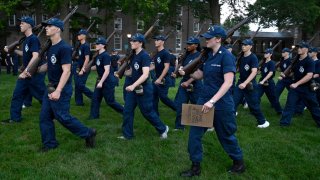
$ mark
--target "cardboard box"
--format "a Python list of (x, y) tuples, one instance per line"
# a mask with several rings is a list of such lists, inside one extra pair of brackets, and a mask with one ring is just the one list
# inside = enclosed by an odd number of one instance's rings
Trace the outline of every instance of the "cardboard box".
[(208, 113), (204, 113), (201, 111), (203, 106), (203, 105), (186, 104), (182, 104), (182, 110), (181, 123), (184, 125), (196, 126), (201, 127), (206, 127), (210, 128), (213, 127), (214, 113), (214, 108), (211, 109)]

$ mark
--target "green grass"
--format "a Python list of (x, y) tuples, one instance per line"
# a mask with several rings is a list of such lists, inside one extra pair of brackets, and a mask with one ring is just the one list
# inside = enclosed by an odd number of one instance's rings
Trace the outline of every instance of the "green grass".
[[(103, 102), (101, 108), (101, 118), (96, 121), (88, 121), (90, 102), (86, 97), (84, 107), (75, 106), (74, 97), (71, 101), (71, 114), (78, 118), (85, 124), (98, 130), (96, 149), (86, 149), (83, 140), (73, 135), (58, 123), (56, 123), (56, 135), (60, 145), (57, 149), (44, 153), (37, 152), (41, 146), (41, 140), (39, 126), (39, 119), (40, 105), (34, 98), (32, 107), (23, 110), (23, 122), (15, 125), (0, 125), (0, 179), (179, 179), (179, 172), (189, 167), (190, 163), (187, 152), (188, 130), (181, 132), (169, 131), (169, 136), (167, 140), (160, 140), (156, 131), (142, 116), (137, 107), (134, 126), (135, 138), (129, 142), (117, 139), (121, 134), (122, 117), (114, 111)], [(303, 115), (293, 119), (293, 124), (288, 128), (279, 128), (279, 122), (280, 116), (275, 113), (264, 96), (261, 104), (264, 114), (272, 125), (266, 129), (256, 129), (256, 119), (240, 106), (238, 110), (239, 114), (237, 120), (238, 127), (237, 136), (244, 155), (247, 171), (241, 175), (229, 175), (225, 170), (233, 163), (223, 150), (217, 139), (215, 133), (208, 133), (203, 137), (204, 157), (202, 165), (202, 173), (199, 179), (320, 179), (320, 132), (307, 110)], [(2, 73), (0, 77), (0, 119), (8, 118), (12, 93), (15, 85), (16, 77)], [(161, 103), (160, 108), (161, 119), (173, 129), (175, 117), (175, 113)], [(120, 87), (116, 87), (116, 99), (123, 104), (122, 95), (122, 79)], [(92, 90), (96, 73), (91, 73), (88, 81), (88, 85)], [(174, 98), (177, 88), (171, 88), (169, 97)], [(286, 98), (284, 93), (281, 99), (281, 104), (284, 105)]]

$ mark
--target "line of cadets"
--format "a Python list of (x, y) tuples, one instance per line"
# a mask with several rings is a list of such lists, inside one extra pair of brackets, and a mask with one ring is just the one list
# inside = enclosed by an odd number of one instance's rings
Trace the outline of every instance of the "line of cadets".
[[(94, 147), (95, 143), (96, 130), (85, 126), (77, 119), (69, 114), (70, 100), (72, 94), (71, 75), (71, 68), (74, 76), (76, 105), (84, 106), (82, 93), (92, 100), (89, 119), (98, 119), (102, 97), (111, 108), (123, 115), (122, 134), (119, 138), (128, 140), (134, 137), (133, 128), (134, 114), (137, 104), (143, 115), (157, 131), (162, 139), (167, 138), (169, 127), (163, 123), (159, 116), (158, 104), (159, 100), (176, 112), (175, 130), (185, 130), (181, 123), (182, 103), (203, 104), (203, 113), (215, 106), (214, 127), (221, 145), (233, 161), (233, 166), (227, 171), (241, 174), (245, 169), (242, 153), (234, 134), (236, 130), (235, 111), (245, 97), (251, 112), (256, 118), (258, 128), (267, 128), (270, 124), (266, 119), (260, 108), (260, 97), (265, 93), (272, 106), (278, 114), (282, 114), (280, 126), (289, 126), (293, 113), (301, 111), (306, 106), (310, 111), (316, 123), (320, 128), (320, 109), (316, 98), (320, 99), (320, 93), (309, 90), (309, 86), (312, 79), (319, 82), (320, 64), (317, 58), (318, 48), (309, 49), (308, 43), (302, 42), (298, 45), (299, 62), (293, 67), (294, 77), (280, 77), (276, 85), (273, 79), (276, 70), (275, 63), (272, 59), (273, 49), (266, 49), (264, 56), (265, 60), (259, 68), (257, 55), (251, 52), (253, 41), (248, 38), (242, 42), (242, 50), (243, 54), (236, 66), (236, 58), (222, 44), (227, 32), (220, 26), (210, 26), (207, 32), (201, 35), (206, 41), (206, 47), (210, 49), (206, 57), (206, 61), (193, 75), (183, 75), (174, 101), (168, 99), (168, 91), (175, 83), (173, 74), (175, 57), (164, 48), (165, 36), (159, 35), (154, 38), (157, 51), (151, 58), (144, 49), (145, 37), (138, 33), (132, 36), (130, 43), (131, 48), (134, 52), (129, 64), (130, 68), (125, 73), (126, 77), (123, 89), (124, 107), (115, 101), (115, 88), (118, 84), (118, 79), (113, 75), (117, 69), (119, 56), (110, 57), (106, 50), (107, 43), (105, 38), (99, 37), (96, 41), (97, 54), (94, 58), (94, 65), (91, 69), (97, 70), (97, 79), (93, 93), (85, 85), (90, 71), (86, 70), (89, 61), (90, 49), (86, 40), (87, 30), (79, 30), (78, 39), (81, 44), (77, 57), (72, 66), (71, 47), (61, 39), (64, 24), (60, 19), (54, 18), (43, 24), (46, 28), (46, 35), (52, 40), (52, 45), (46, 53), (47, 64), (42, 65), (39, 69), (46, 69), (49, 81), (54, 86), (55, 90), (48, 93), (44, 83), (45, 73), (38, 73), (31, 76), (28, 70), (34, 59), (39, 55), (40, 43), (37, 37), (32, 33), (33, 21), (31, 17), (22, 17), (20, 28), (27, 38), (24, 42), (22, 48), (23, 52), (17, 50), (13, 51), (23, 57), (23, 63), (25, 70), (19, 75), (12, 99), (9, 118), (1, 123), (14, 123), (22, 121), (21, 112), (23, 103), (28, 94), (38, 99), (42, 106), (40, 117), (40, 126), (42, 141), (42, 150), (47, 151), (58, 146), (55, 134), (53, 118), (57, 120), (73, 133), (86, 140), (87, 147)], [(201, 139), (208, 128), (196, 127), (190, 127), (188, 149), (192, 165), (190, 169), (181, 173), (181, 176), (198, 176), (201, 172), (200, 164), (202, 160), (202, 144)], [(182, 66), (185, 66), (199, 56), (201, 50), (200, 41), (197, 37), (190, 37), (187, 42), (186, 53)], [(282, 52), (282, 59), (279, 65), (282, 74), (292, 61), (289, 57), (290, 49), (284, 48)], [(285, 87), (289, 92), (284, 111), (280, 106), (279, 97)], [(236, 69), (240, 72), (238, 83), (234, 85)], [(260, 68), (261, 76), (257, 84), (255, 78)], [(152, 83), (149, 79), (150, 70), (153, 74)], [(180, 74), (184, 74), (182, 68), (178, 66)], [(302, 106), (297, 108), (298, 101)], [(9, 50), (5, 46), (5, 51)]]

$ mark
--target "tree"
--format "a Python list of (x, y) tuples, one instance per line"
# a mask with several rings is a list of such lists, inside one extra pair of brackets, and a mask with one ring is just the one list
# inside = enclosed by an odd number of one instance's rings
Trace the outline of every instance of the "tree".
[(265, 27), (276, 26), (280, 29), (291, 29), (295, 27), (301, 28), (305, 37), (305, 33), (314, 33), (318, 24), (320, 21), (320, 0), (296, 0), (292, 1), (284, 0), (257, 0), (254, 5), (249, 6), (249, 12), (255, 12), (258, 14), (261, 24)]

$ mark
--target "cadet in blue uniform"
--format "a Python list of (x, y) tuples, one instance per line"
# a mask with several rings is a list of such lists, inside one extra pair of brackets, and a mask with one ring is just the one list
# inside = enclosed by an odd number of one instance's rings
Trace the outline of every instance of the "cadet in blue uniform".
[[(203, 78), (203, 89), (197, 104), (203, 105), (202, 111), (206, 113), (214, 107), (214, 121), (213, 125), (220, 143), (225, 151), (233, 161), (233, 166), (227, 171), (231, 173), (241, 173), (245, 171), (245, 166), (243, 160), (243, 155), (238, 143), (235, 133), (237, 128), (235, 118), (234, 104), (231, 89), (233, 82), (234, 75), (236, 71), (235, 60), (231, 53), (221, 45), (222, 40), (226, 38), (226, 31), (220, 26), (210, 26), (207, 32), (201, 35), (202, 37), (206, 38), (207, 48), (213, 49), (208, 54), (205, 62), (201, 68), (194, 73), (191, 77), (198, 79)], [(189, 135), (188, 150), (192, 165), (190, 169), (181, 173), (181, 176), (186, 177), (199, 176), (201, 172), (200, 164), (203, 157), (203, 148), (201, 140), (207, 129), (208, 128), (191, 126)]]
[(64, 23), (60, 19), (52, 18), (47, 23), (43, 23), (46, 28), (46, 35), (51, 38), (52, 46), (48, 50), (46, 55), (48, 60), (47, 66), (48, 76), (48, 80), (50, 84), (50, 89), (55, 88), (49, 92), (49, 87), (48, 89), (43, 97), (43, 102), (40, 114), (40, 128), (43, 146), (41, 150), (45, 152), (56, 147), (59, 146), (55, 136), (54, 118), (58, 121), (66, 128), (74, 134), (86, 140), (86, 146), (92, 148), (95, 144), (96, 129), (90, 129), (85, 126), (77, 119), (69, 114), (70, 106), (70, 101), (72, 94), (72, 85), (70, 76), (71, 72), (72, 52), (71, 46), (61, 39), (61, 33), (64, 27)]
[[(180, 124), (182, 123), (181, 122), (182, 104), (185, 103), (191, 102), (191, 104), (196, 104), (198, 99), (199, 99), (201, 91), (202, 91), (203, 85), (201, 80), (195, 80), (188, 75), (184, 75), (181, 80), (179, 88), (175, 98), (175, 103), (177, 108), (176, 115), (175, 126), (175, 130), (184, 130), (184, 126)], [(182, 66), (185, 66), (190, 63), (196, 58), (200, 55), (201, 48), (200, 47), (200, 41), (198, 38), (194, 37), (189, 37), (188, 41), (186, 42), (187, 44), (187, 55), (185, 59), (183, 61)]]
[[(113, 71), (114, 72), (118, 71), (118, 61), (120, 58), (120, 57), (117, 50), (115, 49), (113, 49), (111, 53), (111, 67)], [(120, 79), (116, 78), (116, 86), (119, 86), (119, 80)]]
[(127, 93), (125, 99), (125, 104), (123, 118), (122, 131), (123, 135), (118, 138), (125, 139), (130, 139), (134, 137), (133, 130), (134, 112), (137, 105), (138, 105), (140, 110), (143, 115), (156, 129), (160, 135), (160, 138), (165, 139), (170, 128), (164, 124), (160, 119), (156, 112), (153, 108), (153, 96), (152, 85), (148, 78), (149, 75), (151, 58), (148, 54), (143, 48), (145, 41), (144, 35), (138, 33), (132, 36), (130, 43), (131, 45), (131, 49), (135, 51), (129, 65), (132, 72), (130, 77), (126, 76), (126, 80), (128, 84), (126, 88)]
[(13, 69), (13, 63), (12, 56), (9, 54), (11, 53), (7, 53), (6, 59), (5, 63), (6, 61), (6, 66), (7, 74), (11, 74), (11, 69)]
[[(314, 62), (315, 64), (315, 69), (314, 73), (313, 78), (312, 80), (316, 83), (320, 83), (320, 62), (317, 56), (319, 51), (319, 49), (315, 47), (313, 47), (309, 49), (309, 55)], [(320, 90), (318, 89), (316, 91), (317, 96), (318, 104), (320, 103)], [(320, 87), (316, 87), (318, 88)]]
[(155, 76), (153, 80), (153, 106), (159, 116), (158, 103), (159, 105), (159, 99), (166, 105), (172, 109), (174, 111), (176, 111), (176, 107), (174, 102), (168, 97), (168, 93), (170, 81), (170, 75), (168, 72), (170, 66), (170, 62), (171, 58), (170, 54), (164, 47), (164, 43), (166, 39), (163, 35), (159, 35), (155, 37), (154, 36), (155, 42), (155, 46), (157, 49), (157, 54), (155, 55), (153, 59), (155, 71)]
[[(34, 97), (41, 103), (43, 95), (44, 95), (45, 87), (44, 81), (45, 75), (41, 73), (34, 74), (32, 78), (28, 70), (33, 61), (38, 58), (39, 54), (40, 44), (39, 40), (36, 35), (32, 34), (32, 27), (34, 26), (34, 22), (31, 17), (25, 16), (20, 19), (21, 21), (20, 27), (21, 31), (25, 34), (26, 38), (23, 43), (23, 51), (18, 50), (14, 50), (15, 53), (23, 57), (23, 65), (25, 68), (23, 72), (19, 75), (19, 79), (17, 80), (15, 89), (13, 93), (10, 110), (10, 118), (1, 122), (6, 123), (10, 123), (19, 122), (22, 120), (21, 115), (22, 106), (25, 98), (28, 92)], [(3, 49), (8, 52), (7, 46)]]
[(282, 109), (278, 99), (276, 98), (275, 91), (275, 84), (273, 80), (273, 78), (275, 74), (275, 62), (272, 60), (271, 59), (273, 52), (274, 51), (270, 48), (269, 48), (265, 50), (264, 57), (265, 59), (263, 63), (260, 68), (261, 74), (261, 75), (257, 89), (258, 93), (258, 97), (260, 101), (263, 94), (265, 93), (268, 99), (272, 106), (278, 114), (281, 114), (282, 113)]
[(169, 68), (168, 73), (170, 76), (169, 80), (171, 80), (167, 83), (169, 87), (175, 87), (175, 82), (176, 82), (174, 77), (173, 77), (170, 75), (174, 72), (176, 64), (176, 57), (173, 53), (171, 49), (168, 49), (168, 50), (170, 54), (170, 64)]
[[(248, 104), (250, 110), (252, 114), (256, 117), (258, 124), (257, 128), (265, 128), (269, 126), (269, 122), (267, 121), (266, 120), (260, 109), (260, 104), (258, 99), (256, 90), (257, 86), (255, 78), (257, 73), (258, 65), (258, 60), (255, 54), (252, 53), (251, 50), (253, 44), (252, 40), (248, 39), (245, 39), (242, 43), (242, 51), (244, 52), (244, 56), (240, 59), (239, 58), (240, 62), (239, 68), (240, 76), (237, 84), (235, 87), (233, 96), (235, 105), (235, 110), (236, 110), (238, 106), (242, 101), (244, 96)], [(249, 87), (251, 84), (251, 88)]]
[(115, 95), (114, 97), (115, 90), (115, 86), (117, 82), (117, 80), (114, 74), (113, 68), (111, 66), (111, 58), (108, 54), (105, 49), (105, 47), (107, 43), (105, 38), (101, 37), (99, 37), (96, 41), (96, 50), (97, 50), (99, 54), (98, 55), (94, 60), (94, 64), (98, 74), (97, 82), (94, 91), (91, 104), (90, 119), (95, 119), (99, 118), (99, 113), (101, 101), (103, 97), (108, 105), (116, 111), (122, 114), (123, 112), (123, 107), (119, 103), (115, 101)]
[(287, 97), (287, 101), (280, 120), (280, 126), (290, 126), (292, 119), (293, 112), (294, 114), (295, 106), (300, 98), (309, 110), (318, 127), (320, 127), (320, 110), (319, 105), (316, 99), (316, 93), (310, 90), (310, 86), (311, 80), (313, 76), (313, 72), (315, 71), (315, 66), (314, 62), (308, 55), (308, 50), (309, 46), (306, 42), (302, 41), (298, 45), (298, 61), (291, 70), (294, 74), (294, 78), (293, 82), (290, 86), (290, 89)]
[(75, 87), (75, 99), (76, 105), (81, 106), (85, 105), (84, 104), (83, 99), (83, 95), (81, 94), (85, 94), (88, 98), (92, 99), (93, 92), (88, 88), (86, 86), (86, 82), (88, 78), (90, 72), (85, 72), (86, 67), (89, 61), (90, 55), (90, 49), (89, 45), (86, 41), (87, 31), (83, 29), (81, 29), (78, 34), (78, 40), (80, 41), (81, 45), (78, 52), (77, 52), (79, 57), (77, 61), (77, 70), (74, 75)]
[[(292, 82), (291, 78), (289, 77), (282, 78), (280, 75), (278, 82), (277, 82), (275, 90), (276, 96), (279, 102), (279, 99), (284, 89), (285, 87), (288, 91), (290, 89), (290, 85)], [(283, 48), (282, 51), (282, 60), (280, 62), (279, 67), (280, 69), (280, 73), (283, 73), (291, 64), (291, 59), (289, 55), (290, 55), (291, 51), (289, 48)]]

